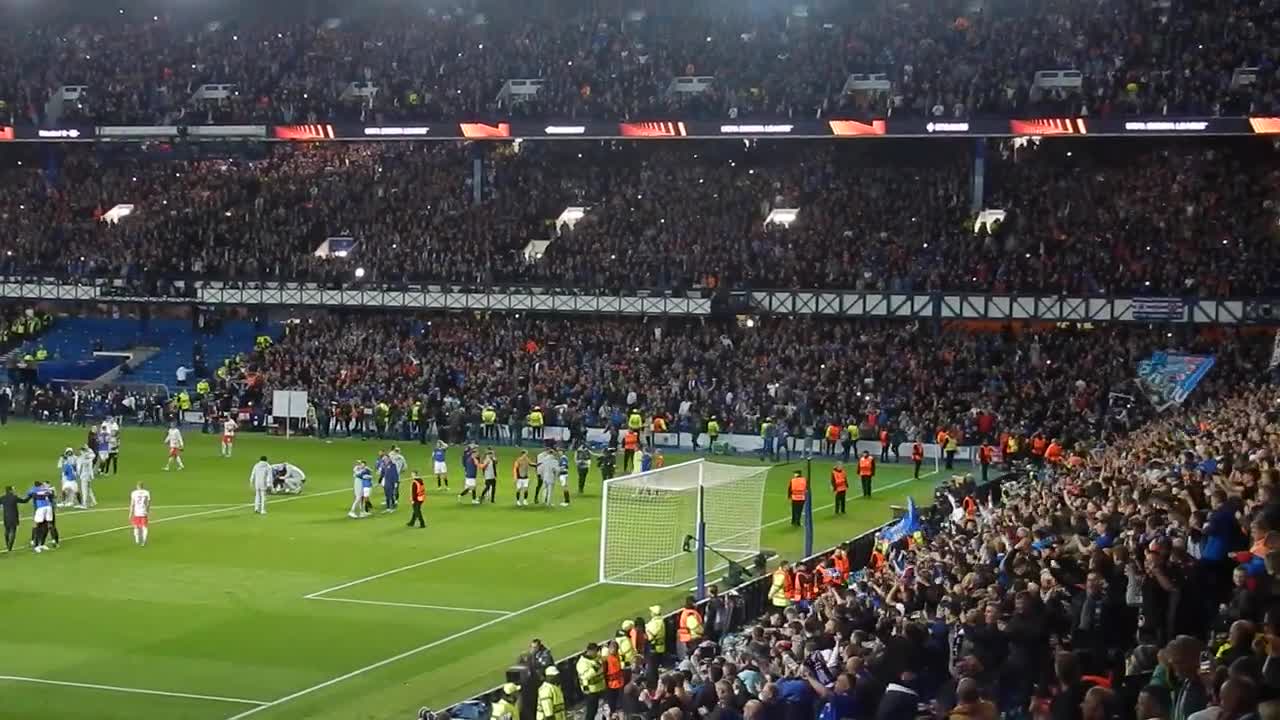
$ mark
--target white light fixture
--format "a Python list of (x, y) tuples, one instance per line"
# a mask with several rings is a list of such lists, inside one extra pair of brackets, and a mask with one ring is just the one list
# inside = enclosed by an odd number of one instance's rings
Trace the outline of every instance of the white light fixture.
[(111, 224), (116, 224), (122, 219), (132, 214), (135, 208), (134, 204), (117, 204), (108, 211), (101, 217), (102, 221)]
[(788, 228), (796, 219), (800, 210), (796, 208), (779, 208), (770, 211), (766, 218), (764, 223), (766, 227), (773, 225), (781, 225)]

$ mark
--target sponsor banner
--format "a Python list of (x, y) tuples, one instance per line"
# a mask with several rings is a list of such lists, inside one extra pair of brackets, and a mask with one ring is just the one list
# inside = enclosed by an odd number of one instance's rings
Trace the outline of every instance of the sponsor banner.
[(720, 133), (728, 135), (741, 134), (791, 134), (795, 127), (795, 124), (725, 124), (720, 126)]
[(888, 134), (887, 122), (883, 120), (875, 120), (868, 122), (849, 120), (832, 120), (827, 123), (833, 136), (876, 136)]
[(212, 126), (190, 126), (186, 128), (187, 135), (192, 138), (214, 138), (218, 139), (239, 138), (264, 138), (267, 133), (267, 125), (214, 125)]
[(1179, 298), (1132, 298), (1132, 319), (1136, 321), (1180, 321), (1185, 319), (1185, 303)]
[(925, 127), (927, 133), (931, 134), (936, 133), (953, 133), (966, 134), (971, 131), (971, 126), (969, 122), (928, 122)]
[(618, 126), (618, 134), (623, 137), (644, 138), (661, 138), (684, 137), (689, 135), (684, 122), (633, 122), (631, 123), (623, 123)]
[(282, 140), (303, 141), (317, 141), (332, 140), (338, 137), (333, 124), (301, 124), (297, 125), (275, 126), (272, 129), (272, 137)]
[(1024, 136), (1085, 135), (1089, 132), (1086, 118), (1039, 118), (1037, 119), (1015, 119), (1009, 121), (1009, 134)]
[(1266, 135), (1273, 134), (1280, 134), (1280, 117), (1252, 117), (1248, 119), (1250, 127), (1253, 133)]
[(395, 137), (424, 137), (430, 135), (431, 129), (429, 126), (413, 126), (409, 127), (367, 127), (363, 128), (363, 135), (367, 137), (378, 137), (382, 138)]
[(94, 139), (94, 131), (92, 127), (50, 128), (17, 127), (0, 125), (0, 142), (25, 141), (85, 141)]
[(1185, 120), (1175, 121), (1159, 120), (1157, 121), (1126, 121), (1123, 126), (1126, 132), (1144, 133), (1151, 132), (1163, 133), (1172, 132), (1191, 134), (1206, 132), (1209, 128), (1211, 123), (1207, 120)]
[(493, 125), (482, 123), (461, 123), (459, 127), (463, 137), (471, 139), (499, 139), (512, 138), (511, 123), (501, 122)]
[(166, 138), (178, 136), (178, 126), (102, 126), (96, 129), (98, 136), (103, 138), (124, 139), (135, 139)]
[(1136, 381), (1157, 410), (1164, 410), (1174, 405), (1180, 405), (1194, 389), (1215, 363), (1215, 355), (1191, 355), (1163, 352), (1154, 352), (1150, 358), (1139, 363)]
[(89, 140), (93, 138), (94, 134), (92, 128), (60, 128), (58, 129), (37, 129), (35, 134), (38, 139), (43, 140)]
[(544, 134), (551, 136), (567, 136), (582, 135), (586, 134), (587, 129), (585, 125), (549, 125), (544, 128)]
[(709, 121), (666, 120), (622, 122), (538, 122), (526, 121), (446, 122), (396, 126), (375, 126), (340, 124), (276, 125), (267, 136), (280, 140), (372, 140), (397, 139), (476, 140), (610, 138), (661, 139), (745, 137), (861, 138), (876, 137), (997, 137), (1020, 136), (1061, 137), (1183, 135), (1235, 135), (1280, 134), (1280, 118), (1122, 118), (1055, 117), (1051, 118), (1006, 119), (998, 118), (952, 119), (921, 118), (802, 120), (783, 122)]

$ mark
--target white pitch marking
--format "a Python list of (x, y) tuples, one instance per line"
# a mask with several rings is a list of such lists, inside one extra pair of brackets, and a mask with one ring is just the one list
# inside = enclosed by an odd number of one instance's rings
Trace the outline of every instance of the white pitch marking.
[[(130, 509), (126, 506), (112, 507), (93, 507), (89, 509), (80, 509), (76, 506), (58, 508), (59, 511), (64, 511), (70, 515), (76, 515), (109, 512), (124, 511)], [(238, 503), (206, 503), (200, 504), (158, 505), (152, 506), (153, 510), (176, 509), (203, 508), (224, 508)]]
[[(252, 507), (253, 503), (247, 503), (220, 507), (215, 509), (183, 514), (170, 517), (153, 518), (150, 522), (154, 524), (233, 511)], [(62, 537), (63, 541), (86, 538), (119, 531), (132, 529), (132, 524), (128, 526), (119, 526), (80, 534)], [(298, 495), (276, 501), (270, 505), (275, 505), (311, 497), (319, 497), (341, 493), (350, 493), (351, 489), (346, 488), (305, 495)]]
[(458, 612), (491, 614), (496, 615), (509, 615), (510, 611), (477, 608), (398, 602), (326, 597), (308, 597), (309, 600), (351, 603), (369, 605), (427, 609)]
[(27, 677), (0, 675), (0, 681), (7, 681), (93, 689), (126, 693), (205, 700), (261, 706), (269, 705), (264, 701), (218, 696), (156, 690), (87, 683), (71, 682)]
[(467, 548), (396, 568), (321, 590), (304, 596), (305, 599), (315, 599), (333, 592), (403, 572), (511, 542), (579, 524), (596, 521), (597, 518), (592, 517), (571, 521), (510, 536), (476, 546)]
[[(533, 611), (601, 585), (601, 582), (594, 582), (503, 616), (498, 617), (448, 636), (414, 648), (280, 698), (264, 705), (253, 708), (229, 718), (226, 720), (242, 720), (263, 710), (283, 704), (401, 660), (472, 634)], [(880, 490), (885, 490), (914, 481), (914, 477), (883, 486)], [(790, 517), (771, 523), (772, 526), (788, 520)], [(922, 475), (921, 479), (938, 472), (934, 471), (926, 475)], [(307, 598), (315, 599), (315, 593)]]
[(472, 634), (554, 603), (598, 586), (598, 581), (578, 588), (537, 603), (517, 611), (493, 619), (445, 637), (414, 648), (288, 695), (266, 704), (255, 707), (227, 719), (229, 720), (241, 720), (263, 710), (283, 704), (401, 660)]

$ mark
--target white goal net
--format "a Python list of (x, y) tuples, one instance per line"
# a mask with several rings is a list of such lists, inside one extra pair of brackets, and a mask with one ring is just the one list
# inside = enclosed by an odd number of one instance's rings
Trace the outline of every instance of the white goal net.
[(666, 587), (674, 587), (697, 578), (696, 544), (689, 553), (683, 549), (689, 536), (696, 538), (700, 521), (706, 525), (706, 575), (721, 569), (728, 564), (722, 555), (734, 560), (746, 560), (760, 551), (765, 481), (769, 467), (729, 465), (696, 460), (648, 472), (612, 479), (605, 484), (603, 493), (599, 580), (604, 583)]

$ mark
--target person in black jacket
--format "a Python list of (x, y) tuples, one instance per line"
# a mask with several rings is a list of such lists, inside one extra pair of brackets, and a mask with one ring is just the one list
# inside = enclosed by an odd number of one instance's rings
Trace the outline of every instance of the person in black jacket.
[(6, 486), (4, 494), (0, 496), (0, 511), (3, 515), (4, 539), (6, 550), (12, 553), (19, 523), (18, 503), (28, 503), (29, 498), (25, 496), (20, 497), (15, 494), (12, 486)]
[(892, 682), (888, 684), (881, 699), (875, 715), (875, 720), (913, 720), (917, 716), (920, 697), (912, 687), (915, 677), (911, 670), (903, 670), (898, 676), (897, 682)]
[(1079, 660), (1072, 652), (1057, 652), (1054, 660), (1055, 674), (1058, 685), (1058, 692), (1054, 694), (1050, 703), (1050, 716), (1052, 720), (1082, 720), (1082, 705), (1089, 686), (1082, 681)]

